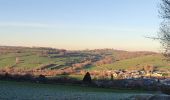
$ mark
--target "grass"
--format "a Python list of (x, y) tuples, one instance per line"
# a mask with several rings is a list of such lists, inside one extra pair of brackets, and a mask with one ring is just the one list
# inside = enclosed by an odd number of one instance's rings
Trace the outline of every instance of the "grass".
[(14, 54), (8, 54), (6, 55), (1, 55), (0, 58), (0, 68), (8, 67), (14, 65), (15, 63), (15, 59)]
[[(16, 57), (19, 57), (20, 61), (21, 59), (20, 63), (15, 66), (15, 68), (20, 69), (30, 69), (37, 68), (41, 65), (43, 64), (47, 64), (51, 63), (59, 65), (64, 65), (68, 62), (77, 60), (75, 61), (77, 61), (81, 58), (79, 57), (62, 57), (56, 58), (58, 57), (53, 58), (47, 57), (42, 57), (32, 53), (26, 52), (22, 53), (18, 53), (20, 54), (15, 53), (1, 54), (0, 57), (0, 68), (10, 67), (11, 66), (15, 65), (16, 61), (15, 63)], [(58, 67), (56, 68), (60, 68), (62, 67)]]
[(0, 99), (6, 100), (7, 99), (12, 100), (10, 99), (17, 100), (39, 100), (61, 100), (66, 99), (73, 100), (77, 99), (80, 100), (104, 100), (102, 99), (111, 100), (118, 100), (122, 99), (127, 98), (133, 95), (145, 95), (145, 96), (149, 95), (156, 94), (155, 92), (149, 93), (145, 91), (129, 90), (120, 90), (112, 89), (100, 88), (88, 87), (84, 87), (73, 85), (60, 85), (56, 84), (56, 85), (45, 84), (41, 84), (22, 82), (14, 82), (4, 81), (0, 81)]
[[(15, 60), (17, 56), (22, 60), (19, 64), (17, 64), (15, 68), (20, 69), (29, 69), (40, 68), (38, 67), (44, 64), (47, 64), (52, 63), (60, 66), (57, 67), (55, 66), (51, 66), (47, 69), (55, 68), (53, 69), (57, 69), (68, 66), (67, 63), (72, 62), (78, 62), (84, 57), (78, 56), (74, 57), (68, 56), (64, 57), (54, 57), (54, 58), (38, 56), (37, 54), (34, 54), (30, 52), (25, 52), (21, 53), (15, 53), (1, 54), (0, 57), (0, 68), (11, 67), (9, 66), (15, 65)], [(100, 66), (94, 66), (92, 65), (85, 68), (85, 70), (107, 70), (124, 69), (134, 69), (139, 67), (140, 68), (143, 66), (148, 65), (148, 64), (156, 66), (161, 69), (161, 68), (168, 69), (169, 69), (169, 63), (166, 61), (161, 59), (165, 59), (159, 54), (155, 54), (153, 55), (141, 56), (139, 57), (127, 59), (122, 60), (118, 61), (115, 62), (111, 64), (107, 64)], [(51, 56), (50, 54), (49, 56)], [(53, 54), (52, 56), (54, 56)]]
[(77, 85), (70, 85), (66, 84), (68, 85), (54, 84), (41, 84), (37, 83), (39, 84), (36, 83), (22, 82), (6, 81), (0, 81), (0, 83), (3, 87), (3, 85), (7, 85), (8, 86), (13, 85), (17, 87), (17, 86), (21, 87), (25, 87), (25, 86), (27, 87), (40, 88), (44, 87), (43, 88), (53, 89), (59, 91), (64, 91), (66, 90), (72, 92), (70, 91), (79, 92), (112, 92), (125, 93), (127, 92), (132, 93), (137, 92), (139, 93), (144, 91), (131, 90), (127, 90), (123, 89), (125, 90), (121, 89), (122, 90), (115, 89), (101, 88), (89, 87), (85, 87)]
[(120, 69), (124, 69), (137, 68), (139, 66), (141, 67), (149, 64), (152, 65), (157, 66), (159, 68), (168, 68), (169, 64), (167, 61), (161, 59), (163, 59), (163, 56), (159, 55), (146, 55), (148, 56), (143, 56), (134, 58), (128, 59), (117, 61), (111, 64), (107, 64), (100, 66), (92, 66), (87, 68), (87, 70), (111, 70)]

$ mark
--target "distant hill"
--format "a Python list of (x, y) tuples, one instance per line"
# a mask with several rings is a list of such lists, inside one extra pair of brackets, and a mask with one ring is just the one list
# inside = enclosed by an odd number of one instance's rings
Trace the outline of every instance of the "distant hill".
[(119, 50), (114, 50), (115, 56), (116, 54), (116, 59), (119, 60), (121, 60), (133, 58), (142, 56), (153, 55), (157, 54), (159, 53), (147, 51), (134, 51), (134, 52)]
[(79, 70), (83, 69), (88, 70), (101, 70), (122, 69), (141, 69), (143, 65), (151, 64), (159, 68), (168, 68), (169, 64), (164, 58), (161, 54), (153, 52), (144, 51), (140, 51), (132, 52), (120, 50), (110, 49), (105, 49), (85, 50), (79, 50), (75, 51), (69, 50), (60, 49), (43, 47), (25, 47), (5, 46), (0, 46), (0, 69), (12, 68), (16, 69), (25, 70), (37, 70), (35, 69), (44, 70), (49, 70), (66, 69), (71, 68), (75, 70)]

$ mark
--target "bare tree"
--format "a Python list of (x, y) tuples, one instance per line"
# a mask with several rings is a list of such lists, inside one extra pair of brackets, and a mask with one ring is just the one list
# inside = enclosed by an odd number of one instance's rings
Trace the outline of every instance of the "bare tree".
[(170, 0), (162, 0), (161, 5), (160, 3), (160, 8), (159, 12), (161, 17), (164, 19), (168, 19), (169, 21), (170, 17)]
[(160, 7), (159, 14), (160, 12), (160, 17), (163, 19), (161, 24), (160, 26), (160, 30), (158, 36), (160, 38), (158, 38), (160, 41), (164, 49), (164, 55), (169, 58), (170, 58), (170, 0), (162, 0), (161, 5), (160, 3)]

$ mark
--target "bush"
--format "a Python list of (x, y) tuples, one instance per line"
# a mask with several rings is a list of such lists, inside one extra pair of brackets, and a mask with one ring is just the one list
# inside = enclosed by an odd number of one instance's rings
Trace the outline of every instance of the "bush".
[(83, 79), (83, 82), (86, 83), (91, 83), (91, 76), (89, 72), (87, 72)]
[(46, 78), (44, 75), (39, 75), (39, 77), (37, 79), (38, 83), (39, 82), (45, 83), (47, 79)]

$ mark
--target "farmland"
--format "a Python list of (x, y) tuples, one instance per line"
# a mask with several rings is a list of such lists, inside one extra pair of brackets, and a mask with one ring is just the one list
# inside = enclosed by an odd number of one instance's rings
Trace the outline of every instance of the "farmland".
[[(0, 81), (0, 99), (6, 100), (7, 99), (12, 100), (10, 99), (17, 100), (48, 100), (63, 100), (67, 99), (72, 100), (78, 99), (85, 100), (100, 100), (104, 99), (111, 100), (116, 100), (128, 98), (132, 97), (137, 95), (139, 99), (140, 95), (143, 98), (147, 98), (151, 97), (155, 95), (163, 95), (158, 92), (151, 92), (132, 90), (121, 90), (111, 89), (88, 87), (83, 87), (72, 85), (73, 86), (67, 85), (56, 85), (40, 84), (21, 82), (16, 82)], [(164, 96), (166, 96), (165, 94)]]
[[(65, 50), (61, 49), (38, 47), (16, 47), (0, 46), (0, 78), (2, 79), (0, 82), (0, 99), (27, 100), (45, 100), (49, 99), (54, 100), (70, 99), (73, 100), (77, 99), (86, 100), (97, 100), (102, 99), (112, 100), (140, 98), (144, 99), (149, 98), (158, 98), (164, 96), (169, 97), (161, 93), (156, 85), (161, 85), (158, 81), (151, 79), (147, 80), (141, 78), (148, 72), (144, 70), (144, 66), (150, 66), (148, 70), (154, 74), (159, 75), (159, 72), (164, 72), (168, 71), (165, 75), (169, 75), (169, 66), (169, 62), (160, 53), (141, 51), (143, 52), (132, 52), (119, 50), (109, 49), (84, 50), (78, 51)], [(82, 81), (84, 76), (87, 71), (90, 71), (93, 87), (83, 87)], [(132, 90), (123, 87), (129, 87), (134, 90)], [(150, 89), (150, 92), (143, 91), (149, 89)], [(13, 82), (15, 81), (24, 81), (22, 82)], [(154, 65), (154, 71), (152, 68)], [(129, 78), (131, 80), (125, 80)], [(116, 88), (122, 89), (120, 90), (114, 88)], [(47, 84), (40, 84), (45, 83)], [(100, 87), (102, 88), (95, 88)]]
[[(62, 67), (70, 66), (73, 64), (77, 63), (82, 62), (87, 59), (90, 59), (90, 57), (99, 57), (100, 60), (100, 56), (93, 54), (89, 52), (73, 51), (69, 51), (69, 53), (65, 54), (63, 54), (67, 51), (63, 50), (50, 48), (33, 48), (15, 47), (0, 47), (0, 68), (14, 67), (17, 69), (25, 69), (23, 70), (30, 69), (35, 69), (47, 64), (53, 64), (57, 66), (51, 66), (46, 69), (58, 69)], [(20, 59), (19, 60), (19, 63), (16, 64), (16, 58)], [(95, 58), (91, 60), (94, 60), (99, 58)]]
[(126, 69), (142, 69), (142, 67), (148, 64), (151, 64), (158, 67), (159, 69), (164, 68), (168, 68), (168, 66), (169, 66), (167, 61), (162, 59), (164, 59), (164, 57), (159, 54), (156, 55), (149, 55), (137, 57), (133, 58), (125, 59), (119, 61), (115, 61), (117, 62), (110, 64), (106, 64), (98, 67), (94, 66), (92, 66), (88, 69), (93, 70), (111, 70)]
[[(16, 69), (21, 69), (26, 70), (33, 69), (37, 69), (43, 66), (44, 65), (53, 64), (53, 66), (49, 66), (44, 69), (58, 69), (70, 66), (70, 67), (74, 64), (79, 64), (86, 61), (92, 61), (87, 66), (82, 68), (85, 69), (93, 69), (98, 70), (109, 69), (107, 70), (114, 69), (125, 69), (139, 67), (143, 66), (147, 64), (151, 64), (160, 68), (167, 68), (168, 64), (168, 62), (164, 60), (163, 61), (164, 57), (160, 54), (152, 52), (131, 52), (118, 50), (110, 49), (93, 50), (73, 51), (68, 51), (60, 49), (48, 48), (40, 48), (16, 47), (2, 47), (4, 46), (0, 47), (0, 67), (1, 69), (11, 67), (13, 66)], [(98, 62), (101, 60), (105, 59), (105, 57), (112, 57), (111, 62)], [(16, 64), (16, 58), (20, 59), (19, 63)], [(98, 65), (95, 63), (99, 63)]]
[[(68, 76), (72, 78), (76, 78), (82, 80), (82, 79), (84, 75), (87, 71), (93, 72), (91, 73), (98, 71), (100, 74), (100, 71), (106, 71), (102, 74), (108, 74), (107, 70), (108, 71), (117, 72), (113, 70), (130, 70), (129, 74), (131, 70), (142, 71), (143, 71), (144, 66), (148, 66), (149, 65), (154, 66), (154, 71), (163, 70), (168, 71), (169, 69), (169, 63), (163, 55), (159, 53), (144, 51), (139, 51), (133, 52), (120, 50), (110, 49), (106, 49), (84, 50), (76, 50), (78, 51), (60, 49), (43, 47), (18, 47), (4, 46), (0, 46), (0, 70), (3, 74), (7, 72), (7, 73), (16, 74), (31, 74), (36, 76), (41, 75), (41, 74), (49, 77), (53, 77)], [(134, 77), (138, 77), (142, 75), (137, 75)], [(128, 74), (129, 73), (124, 74), (127, 76)]]

